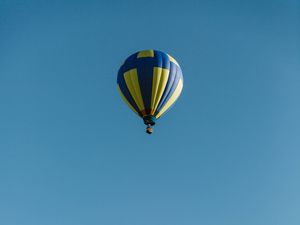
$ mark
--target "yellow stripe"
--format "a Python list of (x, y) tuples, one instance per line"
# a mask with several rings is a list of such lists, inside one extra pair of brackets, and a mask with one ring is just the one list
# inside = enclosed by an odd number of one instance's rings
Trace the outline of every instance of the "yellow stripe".
[(154, 67), (153, 74), (152, 94), (151, 101), (151, 110), (150, 114), (154, 114), (160, 101), (166, 86), (168, 80), (169, 74), (169, 70), (167, 69), (162, 68), (158, 67)]
[(173, 57), (168, 54), (167, 54), (170, 61), (177, 65), (178, 67), (179, 65), (175, 59)]
[(137, 56), (137, 58), (150, 57), (154, 57), (154, 51), (152, 50), (143, 50), (145, 51), (140, 51)]
[(140, 111), (146, 110), (145, 109), (144, 104), (141, 93), (138, 79), (137, 70), (138, 69), (132, 69), (124, 73), (124, 78), (127, 86), (129, 90), (131, 95), (136, 103)]
[(120, 95), (123, 100), (128, 106), (131, 110), (137, 114), (138, 114), (138, 113), (128, 101), (124, 95), (123, 94), (118, 84), (117, 86), (118, 90)]
[(183, 83), (182, 79), (180, 79), (178, 84), (173, 94), (168, 101), (163, 107), (160, 111), (156, 116), (156, 118), (159, 118), (172, 104), (176, 101), (179, 96), (181, 92), (183, 87)]

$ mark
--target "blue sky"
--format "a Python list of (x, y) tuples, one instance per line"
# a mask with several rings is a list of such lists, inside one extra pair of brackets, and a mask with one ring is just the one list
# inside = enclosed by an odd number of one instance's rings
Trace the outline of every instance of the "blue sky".
[[(122, 1), (9, 1), (1, 0), (0, 8), (0, 224), (11, 225), (180, 225), (184, 224), (193, 225), (300, 225), (300, 118), (300, 6), (299, 1)], [(174, 107), (158, 121), (153, 136), (146, 135), (144, 123), (128, 109), (117, 93), (116, 82), (118, 68), (127, 56), (139, 50), (152, 48), (164, 51), (175, 57), (182, 67), (185, 82), (182, 95)]]

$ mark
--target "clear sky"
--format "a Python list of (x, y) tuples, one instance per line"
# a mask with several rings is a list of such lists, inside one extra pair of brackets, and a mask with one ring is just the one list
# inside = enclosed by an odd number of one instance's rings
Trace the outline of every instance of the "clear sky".
[[(260, 0), (248, 1), (85, 1), (16, 1), (0, 0), (0, 225), (271, 225), (300, 225), (300, 1), (273, 1)], [(173, 108), (158, 121), (152, 136), (146, 135), (144, 123), (130, 111), (122, 101), (116, 89), (116, 80), (118, 68), (127, 56), (137, 51), (151, 48), (164, 51), (172, 55), (181, 65), (185, 81), (182, 95)]]

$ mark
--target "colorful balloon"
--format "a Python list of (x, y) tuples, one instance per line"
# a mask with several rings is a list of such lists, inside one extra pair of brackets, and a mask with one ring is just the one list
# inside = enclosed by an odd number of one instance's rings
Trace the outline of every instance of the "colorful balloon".
[(135, 53), (128, 57), (120, 68), (118, 73), (117, 86), (120, 94), (122, 98), (132, 111), (142, 118), (147, 126), (146, 132), (151, 134), (153, 130), (151, 126), (155, 125), (155, 121), (167, 111), (180, 95), (183, 87), (183, 77), (181, 69), (179, 65), (173, 57), (163, 52), (155, 50), (143, 50)]

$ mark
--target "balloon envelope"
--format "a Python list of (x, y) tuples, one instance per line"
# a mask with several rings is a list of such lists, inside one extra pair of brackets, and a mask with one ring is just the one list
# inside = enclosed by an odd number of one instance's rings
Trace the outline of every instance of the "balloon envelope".
[(169, 109), (171, 105), (175, 102), (180, 95), (183, 87), (183, 77), (181, 69), (179, 65), (173, 57), (163, 52), (155, 50), (143, 50), (135, 53), (128, 57), (120, 68), (118, 73), (117, 84), (119, 92), (122, 98), (132, 111), (144, 119), (145, 124), (149, 124), (154, 125), (156, 120)]

